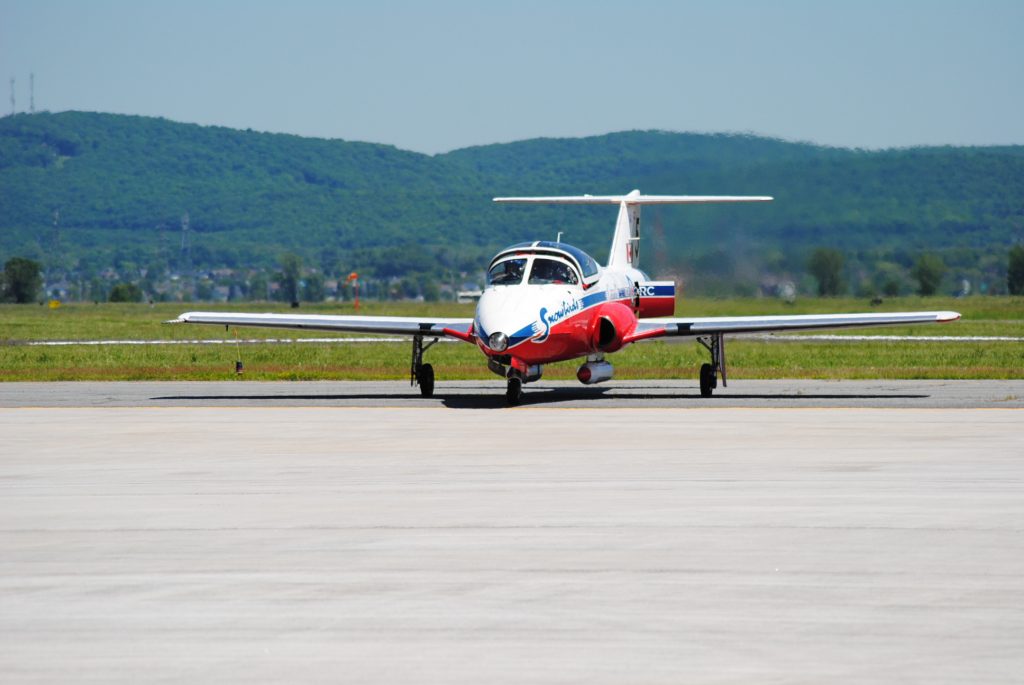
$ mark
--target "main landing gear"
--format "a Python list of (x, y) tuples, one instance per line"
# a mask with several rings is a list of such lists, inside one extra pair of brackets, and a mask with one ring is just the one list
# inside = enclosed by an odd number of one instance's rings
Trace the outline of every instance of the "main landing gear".
[(711, 363), (705, 363), (701, 366), (699, 376), (701, 397), (711, 397), (717, 385), (717, 375), (721, 374), (723, 388), (727, 386), (724, 339), (724, 334), (718, 333), (709, 336), (697, 336), (697, 341), (711, 353)]
[(423, 341), (423, 336), (417, 334), (413, 339), (410, 385), (419, 385), (422, 397), (432, 397), (434, 389), (434, 371), (432, 365), (422, 363), (423, 353), (438, 341), (436, 337), (424, 346)]

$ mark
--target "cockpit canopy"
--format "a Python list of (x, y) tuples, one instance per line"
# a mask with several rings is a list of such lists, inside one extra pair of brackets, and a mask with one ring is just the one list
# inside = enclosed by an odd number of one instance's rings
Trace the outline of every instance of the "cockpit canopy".
[(585, 288), (594, 283), (600, 276), (599, 267), (596, 261), (584, 252), (573, 246), (563, 243), (543, 241), (516, 244), (504, 249), (495, 256), (490, 265), (487, 276), (487, 286), (504, 285), (517, 285), (525, 282), (532, 285), (557, 284), (581, 285)]

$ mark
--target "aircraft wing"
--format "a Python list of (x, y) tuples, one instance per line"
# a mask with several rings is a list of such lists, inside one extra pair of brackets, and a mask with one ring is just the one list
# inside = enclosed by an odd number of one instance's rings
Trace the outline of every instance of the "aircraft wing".
[(470, 333), (473, 319), (468, 318), (435, 318), (368, 316), (308, 315), (264, 313), (218, 312), (184, 312), (178, 318), (165, 322), (177, 324), (183, 323), (328, 331), (431, 336), (447, 336), (470, 342), (474, 339)]
[(779, 332), (824, 329), (929, 323), (948, 323), (960, 318), (960, 313), (949, 311), (934, 311), (930, 312), (908, 312), (763, 316), (672, 318), (640, 320), (633, 334), (628, 337), (627, 342), (667, 336), (690, 336), (766, 332)]

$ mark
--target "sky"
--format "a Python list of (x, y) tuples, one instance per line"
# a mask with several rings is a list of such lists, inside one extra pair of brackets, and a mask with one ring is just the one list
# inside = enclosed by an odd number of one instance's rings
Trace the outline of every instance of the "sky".
[(4, 80), (0, 111), (10, 113), (8, 79), (15, 77), (15, 111), (29, 111), (29, 75), (34, 73), (36, 111), (85, 110), (164, 117), (175, 121), (388, 144), (430, 154), (462, 147), (540, 137), (581, 136), (636, 129), (708, 132), (745, 132), (843, 147), (883, 148), (933, 144), (976, 145), (1024, 143), (1024, 1), (869, 0), (648, 2), (644, 1), (399, 2), (167, 0), (0, 0), (0, 75)]

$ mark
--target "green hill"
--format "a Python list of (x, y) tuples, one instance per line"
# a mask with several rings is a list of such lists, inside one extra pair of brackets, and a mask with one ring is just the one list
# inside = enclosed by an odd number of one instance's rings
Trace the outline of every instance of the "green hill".
[[(574, 139), (541, 139), (469, 148), (431, 157), (381, 145), (180, 124), (161, 119), (81, 112), (18, 114), (0, 119), (0, 258), (24, 254), (56, 267), (94, 272), (115, 264), (174, 264), (179, 258), (181, 216), (188, 212), (196, 267), (270, 265), (287, 249), (330, 272), (353, 268), (380, 277), (476, 270), (493, 249), (521, 239), (553, 239), (558, 232), (603, 260), (615, 214), (611, 207), (496, 207), (489, 199), (499, 194), (623, 193), (638, 187), (645, 193), (770, 194), (777, 198), (771, 205), (652, 208), (645, 209), (645, 269), (682, 276), (697, 290), (749, 289), (767, 274), (801, 278), (808, 250), (820, 246), (837, 247), (847, 256), (850, 281), (870, 280), (879, 269), (906, 270), (921, 251), (937, 251), (953, 269), (949, 276), (999, 284), (1008, 246), (1024, 238), (1024, 146), (973, 148), (944, 147), (878, 151), (840, 149), (743, 135), (710, 135), (637, 131)], [(54, 210), (59, 210), (59, 236), (53, 226)]]

